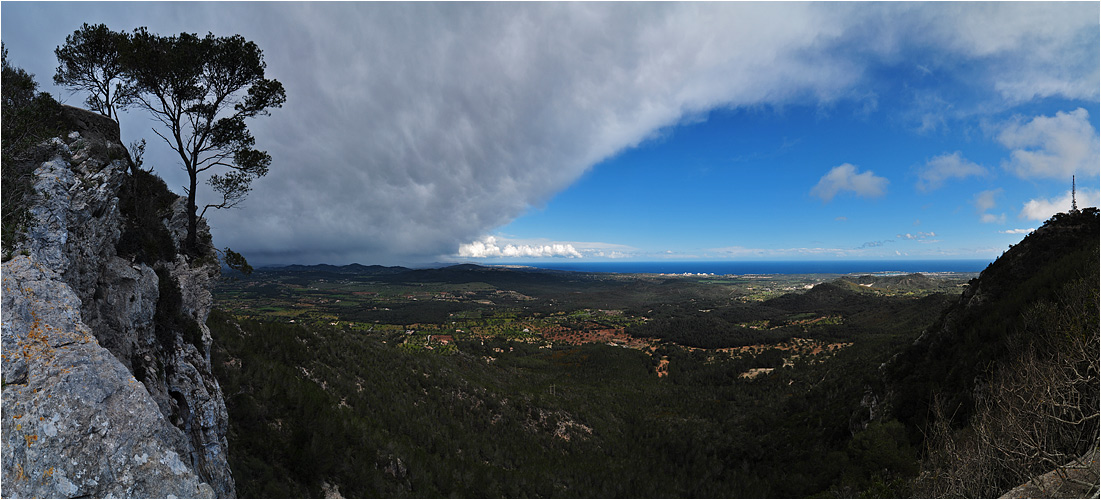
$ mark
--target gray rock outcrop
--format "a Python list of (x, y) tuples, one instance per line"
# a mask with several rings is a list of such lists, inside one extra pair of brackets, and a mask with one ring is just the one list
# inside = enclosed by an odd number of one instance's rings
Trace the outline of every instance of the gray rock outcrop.
[[(220, 269), (209, 242), (194, 257), (173, 253), (155, 258), (120, 255), (117, 248), (125, 231), (135, 231), (120, 209), (120, 192), (130, 179), (128, 158), (112, 122), (92, 113), (66, 108), (75, 132), (52, 142), (55, 154), (35, 170), (35, 193), (29, 209), (31, 222), (11, 261), (3, 263), (3, 455), (3, 497), (45, 496), (234, 497), (235, 489), (227, 461), (226, 438), (228, 419), (221, 390), (210, 369), (210, 333), (204, 323), (212, 305), (210, 289)], [(178, 226), (187, 218), (180, 198), (157, 221), (178, 249), (183, 238)], [(200, 241), (209, 241), (209, 232), (203, 224)]]
[(27, 256), (18, 256), (3, 266), (3, 496), (8, 497), (214, 497), (214, 490), (193, 473), (187, 459), (176, 450), (186, 449), (185, 436), (168, 423), (148, 392), (110, 352), (99, 345), (89, 328), (80, 319), (80, 298), (56, 273)]

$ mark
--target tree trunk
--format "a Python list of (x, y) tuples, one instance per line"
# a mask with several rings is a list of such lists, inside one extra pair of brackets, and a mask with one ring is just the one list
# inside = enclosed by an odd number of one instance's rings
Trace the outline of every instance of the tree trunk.
[(197, 234), (196, 194), (197, 180), (197, 172), (189, 172), (189, 180), (190, 180), (187, 205), (188, 225), (186, 240), (186, 247), (185, 252), (190, 255), (198, 255)]

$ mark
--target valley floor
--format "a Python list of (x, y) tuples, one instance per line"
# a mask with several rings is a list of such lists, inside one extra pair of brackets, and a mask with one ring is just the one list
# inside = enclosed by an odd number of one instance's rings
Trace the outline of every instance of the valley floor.
[[(241, 496), (317, 497), (335, 488), (344, 496), (745, 497), (807, 496), (830, 491), (843, 494), (878, 488), (900, 495), (918, 459), (900, 425), (874, 422), (876, 368), (898, 347), (913, 340), (970, 276), (902, 283), (898, 280), (859, 284), (860, 277), (815, 276), (687, 277), (531, 272), (467, 267), (386, 274), (294, 271), (266, 272), (223, 284), (216, 293), (221, 309), (209, 321), (216, 340), (215, 362), (231, 416), (231, 460)], [(869, 449), (851, 446), (854, 432)]]

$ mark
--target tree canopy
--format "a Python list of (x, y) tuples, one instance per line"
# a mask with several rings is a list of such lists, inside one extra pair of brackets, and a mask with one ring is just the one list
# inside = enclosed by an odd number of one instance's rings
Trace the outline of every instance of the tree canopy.
[(271, 159), (270, 155), (254, 148), (255, 140), (248, 129), (244, 119), (268, 114), (268, 108), (281, 107), (286, 98), (281, 82), (266, 78), (262, 52), (257, 45), (240, 36), (216, 37), (210, 33), (201, 38), (196, 34), (182, 33), (177, 36), (160, 36), (140, 27), (133, 33), (126, 58), (127, 74), (138, 90), (137, 103), (151, 113), (163, 126), (164, 131), (154, 130), (180, 157), (191, 181), (187, 189), (189, 214), (188, 247), (196, 248), (195, 236), (197, 219), (195, 197), (198, 174), (220, 166), (229, 171), (209, 176), (207, 183), (223, 198), (220, 202), (204, 205), (202, 213), (211, 208), (230, 208), (238, 205), (249, 191), (251, 181), (267, 174)]
[[(187, 252), (199, 251), (196, 239), (197, 221), (209, 208), (231, 208), (239, 205), (250, 190), (250, 182), (267, 174), (272, 156), (255, 148), (255, 141), (244, 120), (269, 113), (269, 109), (281, 107), (285, 100), (285, 92), (280, 81), (265, 78), (266, 65), (260, 47), (239, 35), (217, 37), (210, 33), (203, 37), (189, 33), (170, 36), (157, 35), (142, 27), (130, 34), (113, 32), (103, 25), (90, 26), (86, 24), (66, 39), (66, 44), (55, 51), (60, 63), (55, 81), (89, 92), (88, 105), (111, 118), (123, 107), (132, 103), (150, 112), (160, 125), (152, 130), (178, 154), (189, 177), (187, 189), (188, 213)], [(211, 173), (206, 181), (222, 200), (202, 206), (201, 213), (196, 202), (198, 175), (213, 169), (220, 169), (220, 173)]]
[(91, 25), (84, 23), (82, 27), (66, 37), (65, 45), (55, 48), (55, 54), (59, 63), (54, 79), (55, 83), (76, 91), (83, 90), (89, 93), (86, 102), (90, 109), (118, 121), (117, 113), (128, 106), (136, 96), (135, 87), (125, 77), (122, 56), (129, 41), (129, 36), (124, 33), (111, 31), (105, 24)]

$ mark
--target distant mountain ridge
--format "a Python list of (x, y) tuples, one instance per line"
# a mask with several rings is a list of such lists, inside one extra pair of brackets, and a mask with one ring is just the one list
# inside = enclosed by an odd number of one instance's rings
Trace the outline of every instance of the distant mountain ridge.
[(339, 274), (351, 274), (374, 275), (396, 274), (412, 270), (409, 268), (397, 266), (365, 265), (354, 263), (347, 265), (339, 266), (327, 264), (307, 265), (297, 265), (265, 267), (257, 270), (262, 272), (266, 271), (285, 272), (307, 272), (316, 273), (321, 272)]
[(912, 273), (904, 275), (886, 276), (863, 275), (849, 280), (856, 284), (885, 289), (911, 289), (934, 288), (936, 285), (936, 281), (928, 276), (920, 273)]

